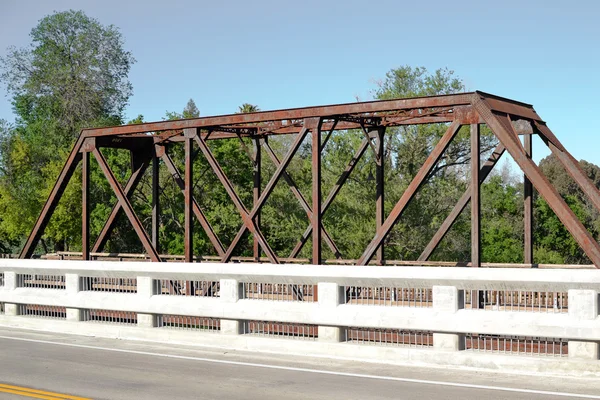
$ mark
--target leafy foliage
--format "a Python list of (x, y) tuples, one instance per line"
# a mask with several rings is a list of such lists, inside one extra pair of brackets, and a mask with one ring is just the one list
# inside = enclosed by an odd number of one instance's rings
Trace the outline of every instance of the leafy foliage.
[[(124, 50), (122, 36), (114, 26), (106, 26), (78, 11), (57, 12), (42, 19), (31, 32), (32, 46), (22, 49), (10, 48), (6, 57), (0, 60), (0, 77), (13, 97), (13, 107), (17, 116), (16, 125), (2, 128), (1, 147), (0, 208), (10, 212), (3, 213), (0, 230), (13, 241), (22, 241), (24, 233), (30, 231), (56, 179), (81, 128), (122, 124), (123, 111), (132, 92), (127, 76), (131, 65), (134, 61), (130, 53)], [(76, 173), (66, 190), (42, 240), (45, 252), (49, 250), (47, 242), (51, 242), (55, 249), (77, 248), (81, 233), (77, 223), (81, 208), (80, 174)], [(97, 181), (95, 177), (92, 186), (97, 188)]]

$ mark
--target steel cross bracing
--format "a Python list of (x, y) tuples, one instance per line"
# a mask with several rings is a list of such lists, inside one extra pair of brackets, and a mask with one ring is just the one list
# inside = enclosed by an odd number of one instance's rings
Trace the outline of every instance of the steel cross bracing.
[[(471, 156), (471, 183), (416, 262), (426, 262), (466, 206), (471, 203), (471, 266), (481, 266), (480, 186), (503, 154), (507, 151), (524, 173), (524, 259), (526, 264), (533, 264), (532, 195), (534, 188), (547, 202), (596, 267), (600, 267), (600, 244), (592, 237), (531, 158), (531, 136), (537, 133), (599, 211), (600, 193), (573, 158), (530, 105), (477, 91), (470, 93), (343, 104), (198, 118), (83, 130), (74, 146), (40, 215), (19, 257), (30, 258), (76, 167), (82, 161), (82, 258), (87, 259), (103, 249), (109, 239), (119, 213), (124, 213), (133, 227), (151, 261), (161, 261), (158, 245), (158, 228), (160, 224), (159, 183), (159, 159), (167, 169), (184, 196), (184, 261), (192, 262), (197, 255), (192, 254), (194, 221), (198, 221), (212, 244), (220, 261), (230, 262), (246, 232), (251, 233), (254, 246), (252, 260), (261, 261), (263, 252), (271, 263), (294, 262), (308, 240), (313, 242), (310, 264), (322, 264), (322, 241), (326, 244), (341, 264), (385, 264), (384, 245), (387, 236), (436, 165), (462, 126), (470, 126)], [(376, 170), (376, 229), (372, 239), (358, 260), (345, 260), (322, 219), (360, 159), (368, 151), (372, 152)], [(399, 200), (387, 215), (384, 210), (384, 147), (386, 128), (404, 125), (428, 124), (446, 123), (447, 129)], [(305, 212), (310, 222), (289, 256), (285, 258), (275, 253), (261, 230), (261, 210), (281, 178), (285, 181)], [(231, 243), (223, 245), (193, 195), (193, 158), (203, 156), (233, 202), (242, 219), (242, 226)], [(246, 207), (208, 145), (208, 140), (240, 140), (253, 165), (253, 204), (251, 210)], [(333, 131), (356, 129), (364, 132), (364, 139), (323, 201), (321, 187), (321, 167), (322, 153)], [(94, 156), (118, 200), (90, 252), (89, 219), (89, 185), (90, 153)], [(309, 137), (312, 145), (312, 192), (309, 202), (286, 170), (304, 140)], [(147, 233), (129, 200), (147, 169), (152, 172), (152, 233)], [(128, 149), (132, 155), (132, 173), (124, 188), (118, 183), (100, 148)], [(479, 166), (480, 124), (486, 124), (500, 142), (484, 164)], [(297, 135), (281, 160), (270, 146), (268, 138), (275, 135)], [(185, 168), (182, 175), (168, 153), (168, 148), (182, 142), (185, 149)], [(263, 166), (261, 155), (263, 149), (275, 168), (275, 172), (263, 188), (261, 170)], [(251, 138), (252, 150), (244, 143), (243, 138)]]

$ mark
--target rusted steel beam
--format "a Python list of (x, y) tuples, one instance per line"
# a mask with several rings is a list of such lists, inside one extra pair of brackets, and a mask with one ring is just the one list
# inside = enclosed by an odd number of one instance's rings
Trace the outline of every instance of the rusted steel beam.
[(20, 259), (30, 258), (32, 255), (39, 240), (45, 229), (50, 218), (78, 164), (82, 157), (80, 150), (84, 140), (83, 135), (80, 135), (71, 152), (45, 204), (19, 256)]
[(393, 111), (426, 108), (468, 105), (471, 97), (469, 93), (447, 95), (362, 102), (270, 111), (264, 111), (252, 113), (245, 113), (181, 120), (146, 123), (125, 126), (88, 129), (82, 131), (86, 137), (114, 135), (123, 135), (135, 133), (192, 128), (206, 128), (215, 126), (239, 124), (251, 124), (261, 122), (288, 120), (298, 120), (308, 118), (329, 118), (341, 115), (368, 114), (379, 112)]
[(155, 249), (160, 253), (159, 238), (160, 216), (160, 192), (159, 171), (160, 159), (155, 155), (153, 155), (152, 160), (152, 243)]
[[(250, 213), (245, 212), (249, 218), (253, 218), (260, 210), (274, 189), (276, 184), (291, 161), (309, 130), (305, 128), (296, 138), (282, 162), (280, 163), (272, 177), (266, 185), (257, 202)], [(228, 259), (241, 239), (246, 230), (250, 228), (248, 225), (244, 224), (240, 229), (230, 245), (224, 258)]]
[(89, 222), (90, 212), (89, 183), (90, 177), (89, 160), (90, 162), (89, 152), (84, 152), (82, 155), (82, 260), (89, 260), (90, 258), (89, 236), (90, 232)]
[[(94, 244), (92, 248), (92, 253), (101, 252), (104, 248), (115, 226), (119, 214), (122, 210), (121, 203), (117, 201), (117, 202), (113, 207), (109, 216)], [(135, 190), (142, 178), (149, 164), (149, 159), (141, 155), (137, 156), (134, 152), (132, 155), (134, 162), (134, 168), (131, 175), (126, 184), (124, 191), (127, 197), (129, 198)]]
[[(350, 175), (360, 159), (368, 147), (368, 140), (364, 139), (352, 159), (350, 160), (345, 169), (336, 183), (332, 188), (322, 206), (321, 212), (323, 216), (335, 198)], [(289, 258), (297, 257), (310, 236), (312, 232), (312, 224), (309, 224), (301, 238), (292, 251)]]
[(142, 244), (152, 261), (157, 262), (161, 261), (158, 254), (152, 245), (150, 239), (147, 234), (123, 190), (111, 170), (101, 152), (96, 147), (93, 151), (94, 156), (108, 181), (124, 211), (130, 221)]
[(509, 116), (499, 116), (493, 113), (490, 107), (482, 97), (475, 95), (472, 102), (474, 106), (519, 166), (528, 177), (538, 192), (547, 202), (561, 221), (596, 267), (600, 269), (600, 244), (592, 237), (560, 195), (531, 159), (527, 157), (522, 145), (511, 131), (512, 127)]
[(510, 100), (483, 92), (477, 91), (476, 94), (485, 99), (492, 111), (513, 115), (511, 116), (519, 117), (535, 121), (541, 121), (541, 119), (530, 104), (523, 103)]
[(481, 222), (480, 213), (481, 209), (480, 204), (480, 181), (479, 177), (480, 167), (480, 129), (479, 124), (471, 124), (470, 138), (471, 152), (471, 262), (473, 267), (480, 267), (481, 259)]
[(598, 211), (600, 211), (600, 192), (582, 169), (578, 162), (564, 147), (548, 127), (544, 124), (535, 122), (534, 126), (536, 130), (541, 136), (544, 141), (549, 147), (551, 151), (561, 163), (567, 172), (581, 188), (583, 192), (587, 195)]
[[(228, 262), (231, 257), (234, 250), (246, 229), (252, 234), (256, 236), (260, 245), (270, 261), (275, 264), (279, 263), (276, 255), (267, 242), (262, 233), (255, 225), (253, 219), (260, 206), (249, 213), (234, 189), (233, 186), (203, 139), (198, 134), (194, 138), (198, 144), (209, 164), (221, 182), (225, 189), (241, 216), (243, 223), (243, 227), (238, 233), (226, 252), (223, 256), (222, 262)], [(273, 178), (277, 178), (277, 171), (265, 188), (258, 202), (262, 204), (274, 187)], [(306, 136), (305, 132), (298, 136)], [(287, 160), (286, 167), (289, 160)]]
[[(304, 128), (302, 132), (298, 134), (296, 138), (288, 152), (265, 187), (263, 192), (250, 213), (248, 214), (250, 218), (253, 218), (262, 207), (271, 193), (279, 179), (283, 175), (293, 156), (294, 156), (305, 137), (308, 132), (308, 129)], [(245, 223), (240, 229), (228, 249), (224, 259), (228, 259), (231, 257), (232, 253), (248, 227)]]
[(187, 129), (184, 131), (185, 139), (185, 155), (184, 188), (184, 250), (185, 262), (189, 263), (193, 262), (193, 220), (192, 216), (193, 200), (193, 173), (192, 146), (193, 144), (192, 139), (196, 134), (196, 129)]
[(321, 124), (322, 128), (322, 131), (328, 131), (327, 135), (325, 137), (322, 142), (321, 149), (325, 148), (326, 145), (331, 137), (333, 133), (336, 129), (345, 129), (343, 128), (338, 128), (338, 124), (340, 121), (336, 119), (331, 123), (325, 124), (322, 122)]
[[(261, 169), (262, 165), (261, 144), (261, 139), (254, 139), (253, 172), (253, 207), (257, 207), (256, 206), (260, 197), (261, 187)], [(253, 236), (253, 254), (256, 262), (260, 262), (260, 246), (257, 238)], [(261, 215), (260, 210), (254, 218), (255, 225), (260, 229), (261, 225)]]
[[(384, 198), (384, 184), (385, 180), (384, 167), (385, 154), (384, 153), (384, 144), (385, 128), (381, 127), (377, 129), (376, 150), (375, 156), (376, 168), (376, 174), (375, 178), (376, 182), (376, 229), (380, 229), (385, 219)], [(384, 255), (384, 246), (382, 243), (377, 250), (376, 259), (378, 265), (384, 265), (385, 260)]]
[[(222, 126), (210, 127), (211, 132), (210, 136), (206, 133), (200, 133), (206, 141), (226, 139), (235, 139), (239, 137), (256, 138), (266, 137), (272, 135), (278, 135), (297, 134), (302, 130), (302, 126), (294, 125), (289, 126), (282, 126), (274, 129), (255, 127), (255, 132), (236, 133), (228, 132), (230, 130)], [(440, 123), (446, 123), (451, 122), (458, 118), (463, 121), (462, 116), (454, 115), (451, 113), (445, 116), (416, 116), (408, 118), (394, 117), (383, 117), (381, 125), (388, 127), (408, 125), (414, 125)], [(169, 142), (176, 143), (185, 141), (182, 135), (183, 129), (178, 129), (174, 135), (170, 130), (150, 136), (159, 142), (165, 143)], [(352, 122), (339, 121), (335, 127), (335, 130), (339, 130), (360, 129), (360, 124)], [(144, 133), (132, 133), (116, 137), (123, 138), (148, 138), (149, 136)], [(330, 131), (335, 122), (324, 122), (322, 131)], [(464, 122), (469, 123), (470, 119), (465, 119)], [(244, 127), (243, 131), (248, 129)]]
[[(192, 209), (194, 214), (201, 225), (219, 256), (223, 256), (225, 253), (225, 249), (214, 231), (214, 230), (196, 201), (192, 195)], [(178, 169), (177, 168), (168, 153), (165, 152), (161, 157), (165, 165), (184, 196), (185, 196), (185, 184)]]
[[(312, 220), (312, 210), (308, 202), (302, 194), (291, 176), (285, 171), (281, 175), (288, 185), (290, 189), (306, 213), (309, 220)], [(331, 250), (334, 254), (336, 258), (341, 258), (342, 256), (335, 243), (325, 228), (322, 223), (321, 228), (323, 238)], [(281, 164), (279, 159), (265, 139), (263, 147), (271, 159), (276, 168)]]
[(460, 122), (454, 121), (449, 127), (446, 132), (435, 147), (403, 194), (386, 219), (383, 224), (376, 232), (374, 237), (359, 260), (357, 261), (357, 265), (367, 265), (370, 261), (377, 249), (383, 242), (390, 230), (400, 217), (408, 204), (438, 161), (460, 128)]
[[(470, 185), (456, 204), (451, 212), (445, 220), (421, 254), (418, 259), (418, 261), (427, 261), (433, 252), (441, 242), (458, 217), (470, 201), (472, 191)], [(479, 177), (479, 184), (481, 185), (485, 180), (496, 164), (504, 153), (505, 149), (503, 145), (499, 144), (493, 151), (489, 158), (483, 165), (480, 170)]]
[[(530, 264), (533, 263), (533, 185), (526, 175), (524, 173), (524, 242), (524, 263)], [(524, 147), (527, 157), (531, 159), (532, 153), (532, 139), (531, 135), (524, 135)]]
[(305, 126), (310, 129), (312, 142), (311, 148), (312, 166), (312, 209), (313, 211), (311, 220), (312, 232), (312, 256), (311, 260), (313, 265), (319, 265), (322, 261), (322, 238), (321, 231), (322, 221), (321, 174), (321, 160), (322, 156), (321, 151), (322, 147), (321, 138), (322, 119), (318, 118), (305, 119)]

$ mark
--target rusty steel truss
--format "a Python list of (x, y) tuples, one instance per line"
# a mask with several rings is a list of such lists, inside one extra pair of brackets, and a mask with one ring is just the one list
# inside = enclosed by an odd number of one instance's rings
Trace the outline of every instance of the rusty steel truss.
[[(544, 198), (596, 267), (600, 267), (600, 245), (589, 233), (531, 158), (531, 135), (537, 134), (600, 211), (600, 193), (572, 157), (530, 105), (480, 92), (365, 102), (198, 118), (83, 130), (80, 135), (19, 257), (30, 258), (59, 200), (78, 164), (82, 162), (82, 258), (90, 260), (90, 254), (101, 251), (109, 238), (118, 214), (125, 212), (151, 261), (162, 261), (158, 249), (158, 231), (160, 216), (158, 171), (160, 158), (184, 194), (185, 235), (185, 261), (193, 262), (192, 232), (195, 218), (199, 222), (223, 262), (228, 262), (246, 230), (254, 236), (254, 259), (258, 260), (262, 251), (272, 264), (296, 259), (305, 243), (312, 238), (312, 256), (308, 261), (313, 264), (322, 264), (322, 242), (326, 244), (339, 260), (341, 254), (322, 222), (323, 217), (361, 157), (370, 148), (374, 152), (376, 167), (376, 233), (360, 257), (352, 263), (363, 266), (371, 263), (384, 264), (384, 240), (452, 141), (461, 126), (470, 125), (471, 149), (471, 181), (469, 187), (416, 261), (427, 261), (469, 201), (471, 205), (471, 266), (480, 266), (480, 186), (504, 152), (508, 152), (524, 174), (524, 259), (526, 264), (533, 264), (532, 205), (533, 187)], [(387, 216), (384, 211), (384, 166), (383, 147), (386, 128), (395, 126), (433, 123), (448, 123), (447, 129), (399, 200)], [(290, 255), (284, 259), (274, 252), (261, 231), (260, 211), (280, 178), (285, 179), (311, 222)], [(194, 144), (199, 148), (240, 213), (243, 224), (232, 243), (226, 246), (219, 239), (192, 194), (193, 180), (192, 176)], [(208, 146), (207, 140), (251, 138), (254, 145), (254, 152), (244, 146), (254, 163), (254, 180), (253, 207), (249, 210), (244, 204)], [(357, 128), (364, 133), (364, 139), (337, 182), (323, 201), (321, 189), (321, 154), (333, 131)], [(89, 167), (90, 153), (94, 156), (118, 200), (94, 245), (90, 247), (89, 222)], [(286, 171), (287, 167), (307, 135), (312, 137), (312, 196), (309, 204)], [(151, 234), (144, 229), (129, 199), (148, 167), (152, 167), (153, 203)], [(124, 188), (119, 184), (100, 149), (104, 147), (126, 149), (132, 153), (132, 173)], [(480, 165), (480, 124), (486, 124), (500, 142), (486, 162)], [(265, 139), (268, 135), (295, 134), (297, 136), (281, 161)], [(167, 151), (167, 144), (184, 142), (185, 151), (185, 170), (182, 176)], [(276, 167), (275, 173), (261, 191), (261, 148), (265, 151)]]

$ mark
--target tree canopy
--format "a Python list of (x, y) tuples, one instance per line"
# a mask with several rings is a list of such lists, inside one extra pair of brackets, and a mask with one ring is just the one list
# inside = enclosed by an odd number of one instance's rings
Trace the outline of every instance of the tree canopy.
[[(115, 125), (123, 123), (123, 112), (132, 93), (132, 86), (126, 77), (134, 60), (130, 52), (125, 50), (122, 36), (115, 26), (104, 26), (80, 11), (57, 12), (42, 19), (30, 32), (31, 46), (24, 48), (10, 48), (7, 55), (0, 60), (0, 77), (12, 98), (13, 109), (17, 117), (14, 127), (5, 125), (1, 129), (0, 186), (0, 209), (7, 211), (2, 214), (0, 230), (17, 243), (32, 227), (80, 130), (84, 127)], [(46, 231), (43, 244), (50, 240), (58, 250), (81, 239), (74, 222), (79, 216), (81, 192), (77, 188), (77, 177), (68, 188)]]

